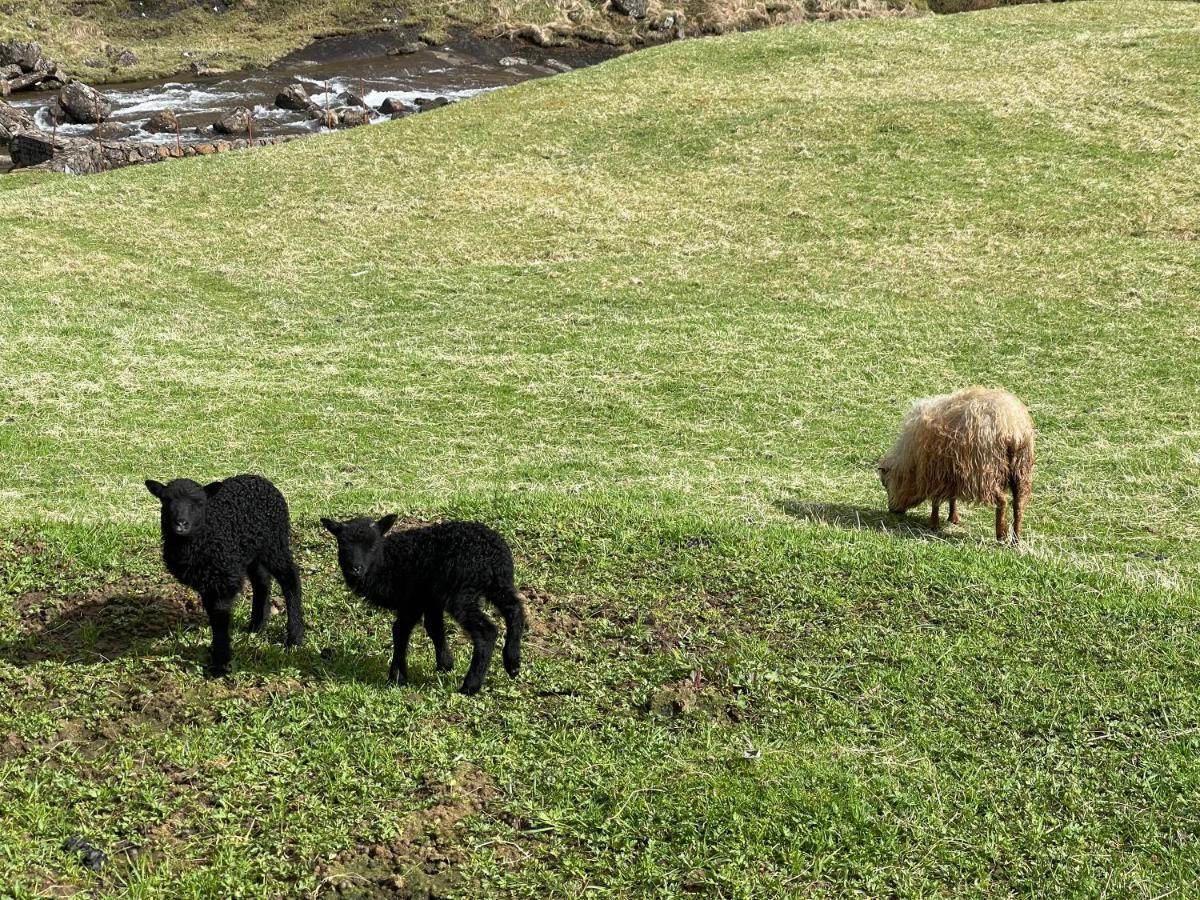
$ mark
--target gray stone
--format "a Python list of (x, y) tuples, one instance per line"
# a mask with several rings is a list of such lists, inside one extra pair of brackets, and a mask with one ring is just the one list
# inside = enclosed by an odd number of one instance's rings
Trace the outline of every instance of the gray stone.
[(81, 82), (75, 81), (65, 86), (57, 97), (58, 105), (67, 120), (79, 124), (92, 124), (105, 119), (111, 114), (112, 107), (110, 101), (98, 91)]
[(379, 112), (392, 116), (399, 116), (411, 113), (414, 110), (403, 101), (396, 98), (389, 98), (385, 99), (379, 108)]
[(252, 118), (250, 110), (245, 107), (238, 107), (231, 112), (214, 122), (212, 127), (217, 133), (230, 135), (250, 133), (252, 125)]
[(529, 64), (527, 59), (523, 57), (508, 56), (502, 58), (498, 61), (500, 66), (507, 67), (528, 66)]
[(12, 106), (0, 99), (0, 141), (7, 142), (21, 132), (37, 130), (35, 124), (31, 116), (23, 110)]
[(640, 19), (646, 17), (648, 10), (648, 0), (610, 0), (610, 5), (612, 9), (631, 18)]
[(5, 42), (0, 42), (0, 65), (19, 65), (24, 72), (31, 72), (37, 69), (38, 65), (43, 59), (42, 50), (39, 44), (35, 42), (23, 42), (12, 40)]
[(275, 97), (275, 106), (280, 109), (305, 112), (309, 110), (313, 104), (302, 84), (292, 84)]
[(152, 133), (176, 133), (179, 129), (179, 122), (174, 110), (168, 107), (155, 113), (142, 127), (145, 131)]

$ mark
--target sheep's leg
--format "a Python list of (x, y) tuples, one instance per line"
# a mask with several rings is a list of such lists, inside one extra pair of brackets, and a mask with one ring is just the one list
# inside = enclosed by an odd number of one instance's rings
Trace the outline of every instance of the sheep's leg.
[(505, 670), (511, 677), (516, 678), (519, 674), (521, 662), (521, 641), (525, 628), (525, 617), (522, 599), (515, 589), (510, 587), (498, 589), (490, 595), (490, 599), (505, 618), (506, 632), (502, 657)]
[(288, 620), (287, 629), (286, 645), (289, 649), (303, 644), (306, 629), (303, 616), (300, 578), (289, 550), (283, 552), (282, 558), (268, 565), (269, 571), (279, 583), (284, 595)]
[(408, 647), (411, 633), (416, 624), (416, 620), (405, 619), (398, 616), (393, 624), (393, 656), (389, 670), (388, 683), (394, 686), (406, 684), (408, 679), (407, 660)]
[(957, 499), (952, 497), (949, 502), (949, 514), (948, 521), (952, 524), (956, 525), (960, 524), (960, 519), (957, 507)]
[(1004, 542), (1007, 537), (1007, 524), (1006, 520), (1007, 500), (1002, 494), (997, 499), (995, 526), (996, 541)]
[(232, 658), (231, 633), (231, 610), (237, 595), (226, 598), (202, 598), (212, 631), (212, 640), (208, 673), (215, 678), (228, 674)]
[(471, 695), (479, 692), (491, 660), (498, 633), (498, 628), (481, 609), (478, 594), (471, 592), (457, 594), (447, 605), (447, 609), (463, 628), (472, 640), (473, 648), (472, 660), (460, 690), (462, 694)]
[(929, 527), (934, 531), (938, 531), (940, 526), (939, 517), (940, 501), (935, 499), (936, 500), (931, 500), (931, 511)]
[(265, 628), (269, 617), (271, 584), (271, 574), (262, 563), (257, 561), (251, 564), (247, 573), (252, 586), (252, 612), (249, 627), (250, 633), (261, 633)]
[(1019, 484), (1013, 482), (1012, 489), (1013, 521), (1011, 543), (1015, 545), (1019, 544), (1022, 522), (1024, 506), (1024, 497)]
[(424, 616), (424, 629), (434, 645), (437, 670), (445, 672), (452, 671), (454, 666), (454, 658), (447, 641), (445, 630), (444, 613), (442, 609), (428, 610)]

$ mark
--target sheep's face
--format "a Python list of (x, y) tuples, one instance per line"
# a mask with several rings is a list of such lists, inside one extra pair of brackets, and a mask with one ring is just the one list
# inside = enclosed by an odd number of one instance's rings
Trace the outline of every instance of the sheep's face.
[(341, 522), (322, 517), (321, 524), (337, 538), (339, 564), (348, 588), (359, 590), (381, 546), (384, 536), (396, 521), (396, 515), (388, 515), (375, 522), (366, 516)]
[(149, 479), (145, 482), (147, 489), (161, 501), (161, 525), (164, 536), (189, 537), (203, 525), (209, 500), (221, 490), (222, 482), (214, 482), (203, 487), (190, 479), (176, 479), (164, 484)]
[(888, 495), (888, 511), (893, 514), (901, 514), (907, 510), (902, 504), (895, 486), (895, 481), (892, 476), (893, 469), (891, 464), (882, 461), (877, 468), (880, 481)]

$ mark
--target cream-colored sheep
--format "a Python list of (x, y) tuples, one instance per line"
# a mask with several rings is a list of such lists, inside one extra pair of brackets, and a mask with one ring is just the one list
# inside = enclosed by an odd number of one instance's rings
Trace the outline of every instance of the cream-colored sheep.
[(970, 387), (954, 393), (917, 400), (905, 420), (897, 443), (879, 464), (879, 475), (888, 495), (888, 509), (893, 513), (902, 513), (929, 498), (931, 505), (930, 527), (938, 529), (940, 502), (950, 501), (949, 521), (958, 524), (957, 499), (996, 506), (996, 539), (1002, 541), (1007, 538), (1006, 493), (1013, 495), (1013, 544), (1019, 542), (1023, 514), (1030, 497), (1034, 464), (1034, 427), (1027, 408), (1016, 398), (1005, 390)]

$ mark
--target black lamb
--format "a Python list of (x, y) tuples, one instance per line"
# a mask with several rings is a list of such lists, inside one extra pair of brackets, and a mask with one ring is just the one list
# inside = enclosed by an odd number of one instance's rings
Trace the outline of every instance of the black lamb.
[(502, 663), (511, 677), (518, 677), (520, 665), (520, 645), (525, 623), (522, 599), (514, 586), (512, 553), (504, 537), (481, 523), (454, 521), (387, 534), (398, 517), (390, 514), (375, 522), (365, 516), (341, 523), (324, 517), (321, 524), (337, 538), (339, 562), (347, 587), (373, 605), (394, 612), (393, 653), (388, 682), (396, 686), (407, 682), (407, 650), (411, 633), (420, 619), (435, 648), (437, 669), (451, 672), (454, 661), (446, 640), (444, 616), (446, 611), (461, 625), (473, 642), (473, 657), (460, 690), (470, 696), (479, 692), (494, 650), (498, 628), (481, 609), (480, 598), (484, 597), (498, 609), (507, 624)]
[(305, 629), (301, 605), (301, 586), (290, 548), (289, 512), (285, 498), (270, 481), (258, 475), (240, 475), (203, 486), (188, 479), (175, 479), (166, 484), (147, 479), (146, 488), (161, 501), (162, 552), (166, 567), (179, 581), (199, 593), (213, 630), (209, 673), (218, 677), (228, 672), (232, 657), (230, 625), (231, 609), (248, 576), (253, 588), (253, 604), (249, 631), (261, 633), (268, 620), (272, 577), (279, 582), (285, 596), (288, 619), (286, 646), (295, 647), (303, 641)]

